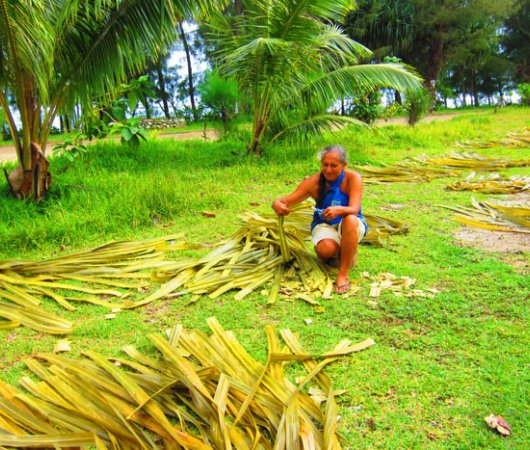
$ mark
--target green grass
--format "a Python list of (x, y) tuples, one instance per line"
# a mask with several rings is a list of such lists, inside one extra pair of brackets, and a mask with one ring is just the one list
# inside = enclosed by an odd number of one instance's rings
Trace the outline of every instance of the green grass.
[[(436, 288), (442, 291), (432, 299), (396, 297), (386, 291), (377, 299), (370, 298), (366, 281), (357, 296), (322, 301), (323, 313), (304, 303), (281, 300), (269, 308), (259, 292), (237, 302), (230, 293), (213, 300), (204, 298), (188, 306), (189, 297), (155, 302), (142, 309), (119, 313), (115, 320), (105, 320), (106, 308), (84, 305), (72, 313), (46, 303), (46, 307), (77, 323), (76, 329), (68, 339), (72, 341), (72, 357), (89, 348), (107, 355), (118, 355), (123, 344), (133, 344), (143, 350), (153, 349), (145, 337), (146, 333), (161, 333), (177, 323), (207, 332), (205, 319), (215, 315), (226, 329), (231, 329), (253, 355), (264, 360), (266, 349), (264, 329), (268, 323), (295, 331), (310, 352), (325, 352), (343, 338), (359, 341), (372, 336), (378, 344), (365, 351), (342, 359), (327, 369), (337, 389), (346, 389), (339, 403), (344, 448), (355, 449), (504, 449), (527, 448), (530, 442), (528, 402), (529, 364), (529, 248), (516, 255), (487, 252), (458, 245), (454, 233), (460, 226), (451, 220), (452, 213), (438, 205), (469, 205), (472, 196), (482, 201), (492, 196), (443, 190), (448, 178), (422, 184), (366, 185), (362, 209), (369, 214), (390, 216), (409, 224), (410, 234), (394, 237), (387, 248), (361, 246), (358, 266), (351, 273), (356, 280), (362, 271), (415, 277), (418, 289)], [(200, 141), (174, 142), (153, 140), (135, 150), (110, 142), (91, 145), (88, 155), (71, 164), (57, 157), (52, 163), (54, 182), (50, 198), (38, 205), (9, 199), (4, 181), (0, 206), (0, 259), (46, 259), (62, 253), (85, 250), (110, 240), (147, 238), (183, 231), (192, 243), (213, 244), (227, 238), (241, 226), (237, 215), (248, 209), (269, 213), (271, 200), (292, 190), (303, 177), (318, 170), (315, 152), (328, 143), (339, 142), (347, 148), (352, 163), (391, 163), (419, 154), (439, 155), (454, 149), (455, 142), (477, 138), (497, 138), (528, 126), (528, 109), (505, 108), (476, 115), (469, 113), (447, 120), (413, 127), (389, 125), (374, 130), (348, 129), (325, 137), (325, 141), (306, 148), (275, 145), (260, 159), (241, 159), (245, 143), (234, 141), (207, 143)], [(39, 351), (51, 351), (57, 339), (22, 328), (0, 331), (2, 379), (12, 383), (26, 373), (22, 358)], [(492, 412), (502, 415), (513, 427), (514, 436), (504, 439), (487, 428), (483, 419)], [(486, 155), (507, 158), (529, 158), (528, 150), (496, 148), (478, 151)], [(509, 173), (529, 174), (529, 168), (510, 169)], [(215, 219), (201, 216), (203, 209), (216, 213)], [(391, 203), (404, 205), (395, 211), (384, 209)], [(206, 252), (202, 250), (188, 253), (192, 257)], [(312, 318), (313, 325), (305, 325), (304, 318)], [(516, 260), (523, 263), (518, 268), (511, 264)]]

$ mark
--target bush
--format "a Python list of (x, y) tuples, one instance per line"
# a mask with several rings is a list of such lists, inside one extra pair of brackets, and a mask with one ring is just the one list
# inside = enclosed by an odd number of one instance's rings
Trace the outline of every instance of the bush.
[(381, 104), (381, 95), (379, 91), (373, 91), (360, 96), (356, 98), (350, 112), (352, 116), (363, 122), (370, 124), (383, 116), (384, 108)]
[(519, 94), (521, 98), (521, 104), (524, 106), (530, 106), (530, 84), (528, 83), (522, 83), (517, 86), (517, 89)]
[(406, 99), (405, 102), (405, 109), (408, 111), (409, 117), (408, 121), (409, 125), (413, 126), (423, 117), (428, 113), (432, 105), (432, 98), (429, 92), (425, 87), (415, 91), (407, 91), (405, 94)]

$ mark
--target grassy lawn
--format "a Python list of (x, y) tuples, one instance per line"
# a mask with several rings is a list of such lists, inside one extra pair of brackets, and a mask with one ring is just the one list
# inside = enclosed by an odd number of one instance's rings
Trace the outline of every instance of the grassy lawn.
[[(339, 360), (326, 370), (336, 388), (347, 392), (338, 399), (344, 449), (521, 449), (530, 447), (529, 414), (530, 353), (529, 342), (530, 248), (521, 248), (519, 253), (489, 252), (461, 245), (454, 235), (461, 225), (451, 220), (453, 213), (439, 205), (470, 205), (471, 199), (483, 200), (503, 197), (466, 192), (445, 191), (449, 178), (418, 184), (365, 185), (363, 212), (391, 217), (408, 224), (409, 234), (394, 237), (386, 248), (360, 246), (358, 266), (350, 274), (362, 287), (355, 296), (321, 300), (322, 310), (300, 301), (279, 300), (271, 307), (259, 292), (237, 301), (232, 291), (214, 300), (205, 297), (189, 305), (189, 297), (157, 301), (144, 308), (120, 312), (115, 320), (105, 320), (106, 308), (82, 304), (75, 312), (65, 311), (50, 302), (45, 306), (77, 324), (70, 337), (73, 357), (90, 348), (105, 355), (121, 355), (121, 348), (129, 343), (148, 353), (153, 348), (145, 336), (149, 333), (160, 333), (179, 323), (190, 329), (207, 330), (206, 319), (214, 315), (226, 329), (230, 329), (253, 355), (263, 361), (266, 354), (265, 326), (271, 322), (277, 329), (288, 328), (300, 335), (300, 340), (312, 354), (328, 351), (343, 338), (356, 342), (372, 337), (377, 345)], [(243, 158), (245, 142), (227, 139), (220, 142), (152, 140), (133, 150), (112, 142), (96, 143), (72, 164), (60, 157), (52, 159), (53, 186), (49, 199), (37, 205), (8, 198), (5, 180), (0, 186), (0, 259), (39, 260), (87, 249), (112, 240), (133, 240), (184, 232), (190, 243), (212, 245), (230, 237), (240, 226), (238, 215), (247, 209), (268, 214), (272, 200), (291, 191), (302, 178), (319, 170), (315, 152), (325, 145), (338, 142), (347, 148), (352, 164), (390, 164), (418, 154), (440, 155), (455, 149), (456, 141), (501, 137), (529, 126), (528, 109), (505, 108), (476, 115), (468, 112), (450, 120), (408, 126), (392, 125), (371, 129), (351, 128), (329, 135), (323, 141), (307, 147), (272, 146), (261, 159)], [(51, 351), (57, 339), (25, 328), (0, 330), (2, 380), (14, 384), (27, 373), (23, 358), (38, 351)], [(371, 298), (369, 282), (360, 278), (363, 271), (374, 275), (386, 272), (416, 278), (416, 288), (440, 290), (433, 298), (405, 298), (384, 290), (379, 298)], [(486, 427), (483, 418), (492, 413), (502, 415), (513, 428), (513, 437), (503, 438)], [(481, 154), (501, 158), (530, 158), (529, 149), (496, 148), (476, 150)], [(529, 167), (506, 170), (508, 174), (530, 174)], [(206, 253), (207, 249), (186, 252), (191, 259)], [(204, 210), (215, 213), (214, 219), (200, 215)]]

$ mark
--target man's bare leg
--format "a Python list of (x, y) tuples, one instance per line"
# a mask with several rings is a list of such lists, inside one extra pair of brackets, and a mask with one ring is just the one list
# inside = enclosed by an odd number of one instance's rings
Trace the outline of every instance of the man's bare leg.
[(341, 257), (339, 272), (336, 280), (335, 291), (338, 295), (346, 292), (350, 289), (349, 275), (350, 269), (355, 266), (357, 259), (358, 235), (358, 218), (352, 215), (348, 215), (343, 218), (341, 226), (342, 230), (341, 245), (340, 253)]

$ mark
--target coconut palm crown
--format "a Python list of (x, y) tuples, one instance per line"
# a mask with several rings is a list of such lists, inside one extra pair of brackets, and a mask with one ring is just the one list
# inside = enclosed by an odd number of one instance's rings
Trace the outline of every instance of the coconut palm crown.
[(210, 21), (208, 35), (216, 45), (216, 61), (223, 73), (237, 76), (242, 94), (247, 96), (253, 116), (252, 134), (247, 149), (249, 153), (260, 153), (264, 139), (274, 140), (289, 133), (299, 138), (319, 132), (324, 128), (346, 122), (357, 122), (353, 119), (327, 113), (332, 104), (342, 97), (382, 88), (391, 88), (402, 91), (420, 88), (421, 81), (412, 69), (399, 64), (360, 64), (370, 60), (370, 50), (349, 38), (338, 25), (353, 3), (347, 0), (243, 0), (243, 13), (239, 15), (218, 14)]

